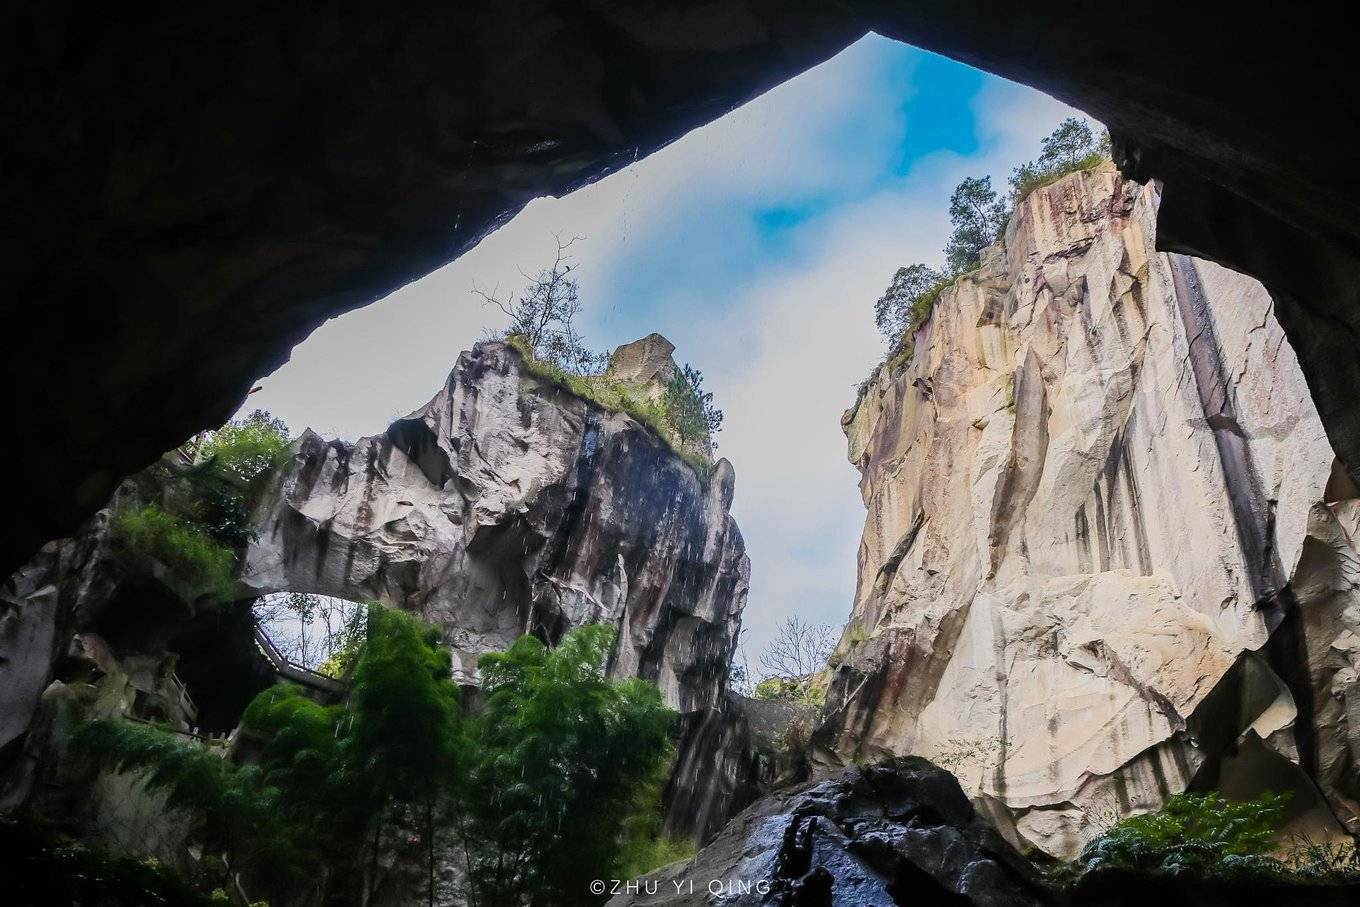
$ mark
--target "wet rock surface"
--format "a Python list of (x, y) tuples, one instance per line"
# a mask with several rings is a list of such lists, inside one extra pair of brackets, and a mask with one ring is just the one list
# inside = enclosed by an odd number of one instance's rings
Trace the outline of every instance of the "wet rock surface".
[(1258, 283), (1210, 263), (1155, 251), (1158, 189), (1126, 181), (1108, 164), (1036, 191), (1021, 203), (1002, 245), (985, 253), (982, 267), (942, 293), (906, 367), (878, 374), (844, 423), (867, 510), (855, 610), (840, 649), (822, 741), (845, 759), (914, 752), (945, 763), (1012, 840), (1068, 858), (1111, 817), (1152, 808), (1186, 787), (1215, 787), (1248, 797), (1265, 788), (1293, 790), (1289, 829), (1327, 838), (1356, 823), (1355, 736), (1345, 705), (1354, 699), (1357, 553), (1349, 527), (1356, 491), (1338, 465), (1268, 294)]
[(848, 768), (840, 779), (816, 782), (773, 795), (744, 811), (707, 847), (692, 859), (663, 869), (641, 881), (643, 892), (619, 894), (609, 902), (613, 907), (653, 905), (836, 905), (975, 905), (979, 907), (1018, 907), (1053, 903), (1036, 870), (977, 813), (953, 776), (922, 759), (907, 757), (869, 766)]

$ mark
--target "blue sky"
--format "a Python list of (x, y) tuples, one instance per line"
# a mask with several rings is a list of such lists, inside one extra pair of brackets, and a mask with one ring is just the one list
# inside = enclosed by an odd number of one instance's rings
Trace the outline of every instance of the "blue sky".
[(885, 349), (872, 325), (872, 304), (897, 267), (917, 260), (937, 264), (948, 230), (947, 197), (962, 176), (988, 174), (1001, 186), (1013, 166), (1037, 155), (1040, 138), (1072, 111), (1049, 97), (905, 45), (870, 35), (833, 59), (617, 174), (561, 199), (539, 199), (462, 259), (366, 308), (319, 328), (246, 404), (271, 409), (294, 428), (353, 438), (372, 433), (425, 402), (441, 384), (459, 353), (501, 321), (471, 291), (473, 286), (510, 292), (552, 257), (554, 234), (585, 237), (573, 246), (586, 316), (582, 326), (591, 345), (606, 349), (657, 330), (677, 344), (677, 359), (699, 367), (727, 415), (719, 449), (737, 468), (735, 514), (747, 540), (753, 569), (746, 649), (753, 664), (776, 624), (789, 614), (840, 626), (852, 607), (856, 551), (864, 516), (855, 472), (847, 462), (838, 418)]

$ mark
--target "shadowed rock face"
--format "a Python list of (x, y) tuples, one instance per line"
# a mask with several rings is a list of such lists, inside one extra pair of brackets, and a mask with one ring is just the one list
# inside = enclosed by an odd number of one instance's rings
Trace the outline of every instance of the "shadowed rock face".
[[(824, 781), (775, 794), (744, 811), (694, 859), (662, 869), (643, 880), (640, 893), (622, 893), (608, 902), (613, 907), (653, 905), (747, 905), (776, 904), (831, 907), (911, 905), (965, 907), (1030, 907), (1051, 902), (1035, 870), (977, 814), (953, 776), (920, 758), (908, 757), (870, 766), (849, 768), (840, 779)], [(722, 898), (714, 897), (710, 884), (719, 884)]]
[(1269, 15), (1166, 0), (1089, 8), (1039, 0), (1016, 8), (977, 0), (743, 0), (550, 3), (539, 0), (293, 9), (248, 0), (223, 9), (174, 3), (136, 9), (35, 2), (10, 3), (0, 17), (0, 106), (6, 144), (0, 177), (7, 241), (0, 251), (6, 355), (0, 368), (3, 410), (27, 436), (62, 442), (37, 464), (18, 443), (3, 448), (0, 470), (26, 475), (9, 504), (24, 515), (0, 545), (0, 573), (8, 574), (50, 538), (68, 535), (107, 499), (117, 481), (198, 430), (223, 423), (256, 378), (281, 364), (293, 346), (326, 318), (360, 306), (458, 256), (536, 196), (562, 193), (617, 169), (830, 55), (872, 29), (1049, 91), (1110, 123), (1129, 173), (1167, 181), (1159, 242), (1259, 275), (1269, 286), (1335, 448), (1352, 470), (1360, 460), (1359, 280), (1360, 186), (1350, 175), (1349, 118), (1336, 115), (1331, 87), (1352, 81), (1344, 32), (1310, 15)]
[(842, 642), (822, 739), (846, 757), (915, 752), (947, 765), (1017, 840), (1069, 857), (1111, 817), (1159, 805), (1171, 792), (1208, 785), (1249, 797), (1264, 788), (1295, 790), (1293, 828), (1325, 835), (1357, 822), (1356, 732), (1347, 707), (1357, 696), (1355, 490), (1336, 461), (1268, 295), (1258, 283), (1203, 261), (1154, 251), (1158, 189), (1126, 181), (1108, 164), (1036, 191), (1021, 204), (1002, 244), (986, 252), (982, 267), (942, 293), (906, 367), (878, 374), (844, 423), (868, 512), (859, 560), (859, 584), (850, 628)]
[(619, 626), (620, 640), (610, 669), (618, 676), (640, 676), (656, 681), (669, 705), (685, 713), (707, 711), (721, 695), (747, 596), (749, 565), (740, 533), (729, 514), (734, 484), (733, 468), (723, 459), (704, 480), (648, 429), (622, 413), (606, 411), (526, 372), (518, 352), (502, 343), (483, 343), (460, 357), (444, 388), (425, 407), (394, 423), (385, 433), (354, 442), (326, 441), (309, 431), (294, 446), (294, 456), (251, 518), (256, 539), (247, 550), (243, 580), (257, 590), (314, 592), (354, 600), (376, 599), (414, 612), (445, 629), (461, 676), (472, 681), (480, 654), (505, 647), (526, 631), (553, 643), (572, 627), (599, 621)]

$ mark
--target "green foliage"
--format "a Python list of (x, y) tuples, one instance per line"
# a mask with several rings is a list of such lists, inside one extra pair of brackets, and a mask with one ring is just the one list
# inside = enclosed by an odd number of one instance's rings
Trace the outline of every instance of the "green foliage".
[(636, 788), (649, 783), (673, 752), (670, 736), (673, 714), (663, 704), (655, 685), (639, 680), (610, 681), (603, 672), (614, 638), (613, 628), (597, 625), (575, 629), (552, 651), (532, 636), (522, 636), (506, 652), (489, 654), (480, 659), (485, 707), (477, 722), (469, 796), (476, 833), (472, 835), (474, 874), (482, 905), (589, 903), (588, 882), (618, 860), (620, 845), (627, 835), (627, 818), (636, 811)]
[(662, 799), (665, 786), (674, 768), (674, 760), (658, 758), (650, 776), (634, 786), (630, 805), (622, 823), (622, 842), (615, 862), (610, 871), (612, 877), (624, 879), (636, 878), (668, 864), (693, 856), (697, 849), (690, 841), (673, 839), (665, 835), (662, 829)]
[(300, 845), (297, 829), (287, 824), (280, 811), (281, 791), (266, 784), (258, 767), (238, 766), (226, 761), (220, 754), (158, 727), (117, 720), (98, 720), (83, 725), (73, 738), (77, 750), (92, 755), (114, 770), (142, 772), (147, 788), (166, 792), (169, 806), (184, 809), (200, 819), (194, 833), (208, 850), (221, 852), (260, 868), (275, 879), (298, 881), (305, 878), (306, 857)]
[(215, 537), (232, 547), (241, 547), (249, 541), (248, 521), (253, 491), (258, 479), (285, 461), (289, 448), (288, 429), (284, 423), (267, 412), (257, 409), (248, 418), (230, 423), (211, 433), (202, 442), (198, 451), (198, 462), (183, 475), (191, 491), (190, 499), (186, 504), (187, 514), (202, 525)]
[(1013, 205), (1017, 205), (1036, 189), (1051, 184), (1065, 175), (1095, 166), (1108, 158), (1108, 132), (1098, 142), (1085, 121), (1073, 117), (1065, 119), (1042, 143), (1042, 150), (1038, 159), (1021, 165), (1014, 170), (1009, 180)]
[(244, 482), (249, 482), (278, 465), (285, 459), (289, 448), (288, 428), (284, 422), (263, 410), (256, 409), (245, 419), (232, 422), (209, 434), (199, 446), (198, 459), (212, 463), (219, 470)]
[(1010, 179), (1010, 194), (1004, 197), (992, 188), (990, 176), (964, 178), (955, 188), (950, 200), (952, 231), (944, 249), (945, 266), (938, 270), (919, 262), (897, 270), (884, 294), (874, 304), (876, 326), (890, 345), (885, 361), (859, 386), (855, 407), (882, 368), (892, 373), (912, 360), (912, 335), (927, 321), (941, 292), (965, 273), (977, 269), (982, 251), (1002, 237), (1015, 206), (1031, 192), (1070, 173), (1093, 167), (1109, 156), (1108, 132), (1097, 141), (1084, 120), (1068, 117), (1043, 141), (1040, 157), (1015, 169)]
[(1360, 850), (1355, 841), (1314, 842), (1305, 836), (1294, 840), (1286, 850), (1280, 866), (1293, 880), (1325, 884), (1341, 884), (1360, 882)]
[(1158, 812), (1126, 818), (1085, 848), (1080, 859), (1088, 869), (1102, 864), (1136, 869), (1169, 872), (1191, 872), (1207, 875), (1242, 867), (1271, 849), (1290, 795), (1267, 792), (1250, 801), (1231, 801), (1216, 793), (1175, 795)]
[(278, 804), (297, 824), (309, 826), (311, 836), (321, 834), (338, 843), (354, 837), (356, 825), (361, 826), (366, 819), (364, 798), (355, 803), (355, 792), (349, 788), (341, 760), (339, 736), (345, 715), (343, 706), (323, 706), (307, 697), (301, 689), (291, 685), (278, 685), (260, 692), (249, 705), (242, 719), (243, 729), (265, 741), (259, 764), (264, 783), (279, 791)]
[(441, 646), (438, 631), (405, 612), (370, 604), (367, 616), (367, 642), (358, 659), (351, 682), (349, 730), (343, 745), (347, 761), (380, 800), (420, 803), (437, 792), (452, 769), (457, 728), (458, 689), (451, 679), (452, 669), (449, 652)]
[(791, 697), (790, 688), (794, 686), (796, 682), (778, 677), (770, 677), (757, 683), (754, 689), (754, 698), (764, 700), (781, 700)]
[(777, 677), (769, 677), (755, 685), (753, 696), (757, 699), (788, 702), (819, 707), (824, 704), (826, 691), (824, 686), (814, 683), (812, 677), (793, 678)]
[(663, 410), (668, 421), (678, 434), (682, 443), (687, 447), (699, 446), (711, 452), (713, 445), (712, 436), (721, 430), (724, 414), (713, 402), (713, 394), (702, 389), (702, 372), (686, 364), (681, 371), (675, 374), (666, 387)]
[(235, 571), (234, 552), (200, 526), (172, 514), (154, 503), (118, 509), (113, 516), (111, 530), (115, 544), (158, 561), (180, 580), (201, 593), (223, 593), (231, 587)]
[(139, 860), (111, 855), (99, 849), (87, 847), (37, 823), (0, 816), (0, 888), (5, 903), (20, 905), (52, 904), (109, 907), (206, 907), (213, 903), (154, 860)]
[(687, 447), (680, 441), (677, 430), (666, 407), (666, 401), (640, 401), (633, 398), (619, 382), (612, 380), (605, 375), (584, 375), (574, 374), (549, 361), (538, 359), (525, 339), (518, 334), (509, 334), (503, 340), (522, 355), (527, 373), (607, 410), (626, 413), (650, 429), (670, 447), (672, 451), (691, 467), (700, 478), (706, 480), (712, 471), (712, 464), (709, 458)]
[(682, 860), (688, 860), (696, 854), (696, 846), (691, 842), (677, 840), (665, 837), (641, 838), (629, 844), (624, 850), (617, 877), (623, 879), (632, 879), (640, 877), (660, 868)]
[(614, 630), (599, 625), (574, 630), (552, 651), (528, 635), (482, 660), (484, 702), (475, 717), (465, 719), (438, 632), (406, 613), (370, 604), (347, 703), (323, 707), (295, 687), (279, 685), (260, 692), (243, 714), (242, 733), (258, 743), (257, 764), (243, 767), (160, 728), (121, 721), (93, 721), (76, 733), (77, 746), (112, 769), (142, 772), (149, 787), (167, 792), (169, 802), (197, 816), (195, 833), (207, 852), (227, 855), (233, 868), (249, 867), (290, 893), (323, 886), (332, 898), (359, 900), (366, 879), (373, 883), (393, 839), (421, 842), (426, 849), (432, 904), (438, 830), (459, 835), (467, 855), (471, 894), (478, 906), (591, 903), (588, 882), (628, 867), (642, 869), (683, 856), (684, 848), (659, 833), (659, 801), (673, 749), (670, 737), (673, 718), (654, 685), (640, 680), (613, 681), (603, 676)]
[(966, 178), (958, 184), (950, 198), (950, 215), (953, 229), (944, 251), (947, 273), (955, 275), (975, 269), (982, 251), (1001, 237), (1009, 217), (1009, 207), (1005, 199), (992, 189), (990, 176)]

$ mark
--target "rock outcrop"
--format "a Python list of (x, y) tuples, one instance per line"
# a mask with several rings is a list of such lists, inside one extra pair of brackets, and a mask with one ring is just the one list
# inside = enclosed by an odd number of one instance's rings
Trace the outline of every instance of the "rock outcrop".
[(728, 689), (714, 708), (687, 717), (681, 735), (685, 742), (669, 781), (664, 831), (675, 838), (706, 842), (714, 838), (734, 815), (768, 793), (809, 779), (811, 767), (806, 746), (818, 714), (816, 707), (785, 701), (747, 698)]
[(678, 863), (634, 883), (636, 891), (623, 890), (609, 902), (612, 907), (656, 905), (751, 905), (774, 904), (835, 907), (858, 905), (971, 905), (975, 907), (1031, 907), (1054, 902), (1035, 869), (979, 816), (953, 776), (922, 759), (909, 757), (846, 770), (842, 778), (814, 783), (772, 795), (740, 814), (712, 843), (691, 860)]
[(877, 373), (844, 423), (867, 511), (852, 620), (841, 643), (822, 742), (843, 757), (915, 752), (948, 766), (1015, 841), (1068, 857), (1113, 817), (1156, 805), (1192, 784), (1248, 795), (1265, 788), (1294, 790), (1292, 828), (1323, 835), (1360, 824), (1355, 672), (1360, 668), (1355, 488), (1337, 464), (1297, 363), (1259, 283), (1203, 261), (1154, 251), (1159, 189), (1126, 181), (1108, 164), (1037, 190), (1020, 203), (1003, 242), (986, 253), (981, 267), (942, 293), (905, 366)]
[(293, 457), (252, 515), (254, 540), (246, 552), (243, 581), (259, 592), (313, 592), (358, 601), (374, 599), (412, 611), (444, 628), (462, 678), (474, 683), (477, 657), (531, 631), (552, 642), (570, 628), (598, 621), (620, 628), (611, 672), (655, 680), (669, 706), (690, 714), (715, 706), (725, 683), (748, 589), (749, 566), (740, 532), (730, 515), (735, 473), (725, 459), (702, 477), (650, 429), (626, 414), (597, 406), (529, 370), (519, 352), (505, 343), (484, 343), (461, 355), (444, 388), (424, 407), (392, 424), (385, 433), (349, 443), (306, 433), (294, 444)]

